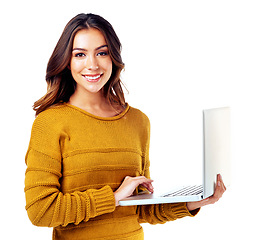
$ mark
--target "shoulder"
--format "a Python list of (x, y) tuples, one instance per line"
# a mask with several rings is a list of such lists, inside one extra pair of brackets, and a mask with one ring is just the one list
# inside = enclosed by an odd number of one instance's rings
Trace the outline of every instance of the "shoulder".
[(149, 122), (150, 122), (148, 117), (145, 113), (138, 109), (130, 106), (129, 113), (130, 111), (130, 113), (133, 117), (134, 118), (142, 121), (149, 124)]
[(32, 131), (47, 131), (45, 132), (51, 131), (55, 131), (55, 130), (60, 128), (63, 124), (63, 122), (65, 118), (65, 116), (67, 116), (66, 106), (64, 105), (57, 105), (59, 106), (54, 106), (40, 113), (33, 122)]
[(49, 108), (40, 113), (36, 118), (35, 121), (39, 122), (42, 121), (54, 122), (63, 119), (63, 117), (70, 115), (71, 110), (67, 105), (63, 103), (63, 104), (56, 105)]
[(149, 132), (150, 130), (150, 121), (148, 117), (145, 113), (140, 110), (136, 108), (130, 107), (129, 111), (129, 115), (132, 123), (140, 129), (140, 131), (145, 131)]
[(38, 116), (36, 118), (37, 122), (38, 121), (42, 119), (55, 119), (57, 116), (62, 115), (63, 115), (65, 111), (67, 108), (68, 107), (64, 104), (60, 104), (60, 105), (53, 106), (49, 108), (38, 114)]
[(36, 118), (32, 126), (31, 135), (28, 153), (31, 148), (39, 152), (47, 155), (57, 159), (61, 158), (60, 153), (60, 148), (59, 144), (61, 136), (64, 136), (65, 132), (64, 133), (63, 128), (65, 119), (63, 111), (64, 110), (63, 105), (52, 107), (40, 113)]

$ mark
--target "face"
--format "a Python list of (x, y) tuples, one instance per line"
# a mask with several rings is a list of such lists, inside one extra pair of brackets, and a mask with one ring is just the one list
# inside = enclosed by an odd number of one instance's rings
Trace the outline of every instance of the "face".
[(70, 67), (71, 73), (73, 77), (77, 84), (76, 89), (77, 93), (84, 94), (99, 93), (109, 79), (112, 73), (112, 61), (109, 55), (108, 51), (108, 47), (104, 37), (102, 33), (98, 30), (94, 28), (90, 28), (92, 29), (81, 30), (76, 34), (74, 39), (73, 46), (72, 55), (70, 63)]

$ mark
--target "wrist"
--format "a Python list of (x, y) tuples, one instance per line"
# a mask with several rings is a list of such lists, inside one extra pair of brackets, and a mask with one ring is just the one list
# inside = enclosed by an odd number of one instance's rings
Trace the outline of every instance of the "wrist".
[(115, 206), (119, 206), (119, 202), (120, 198), (119, 200), (118, 195), (115, 191), (114, 193), (115, 201)]
[(187, 202), (186, 204), (187, 210), (191, 212), (192, 211), (193, 211), (202, 207), (200, 203), (201, 202)]

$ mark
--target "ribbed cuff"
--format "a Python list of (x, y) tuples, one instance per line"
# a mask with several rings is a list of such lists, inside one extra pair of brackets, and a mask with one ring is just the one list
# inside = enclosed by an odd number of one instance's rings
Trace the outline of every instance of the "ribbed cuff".
[(104, 214), (113, 212), (115, 209), (115, 198), (112, 190), (110, 186), (106, 186), (102, 188), (97, 190), (92, 190), (92, 194), (94, 199), (94, 203), (95, 207), (94, 208), (96, 211), (95, 215), (98, 216)]
[(200, 208), (197, 209), (190, 212), (187, 208), (186, 203), (172, 203), (174, 204), (170, 204), (172, 212), (174, 213), (177, 218), (180, 218), (188, 216), (193, 217), (197, 215), (197, 214), (200, 210)]

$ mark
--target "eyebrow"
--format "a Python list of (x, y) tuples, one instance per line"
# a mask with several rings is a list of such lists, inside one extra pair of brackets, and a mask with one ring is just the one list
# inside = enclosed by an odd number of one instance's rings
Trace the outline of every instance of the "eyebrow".
[[(73, 51), (77, 51), (75, 50), (80, 51), (88, 51), (86, 49), (82, 48), (73, 48), (72, 52)], [(104, 45), (100, 46), (95, 49), (96, 51), (102, 48), (107, 47), (109, 46), (107, 45)]]

